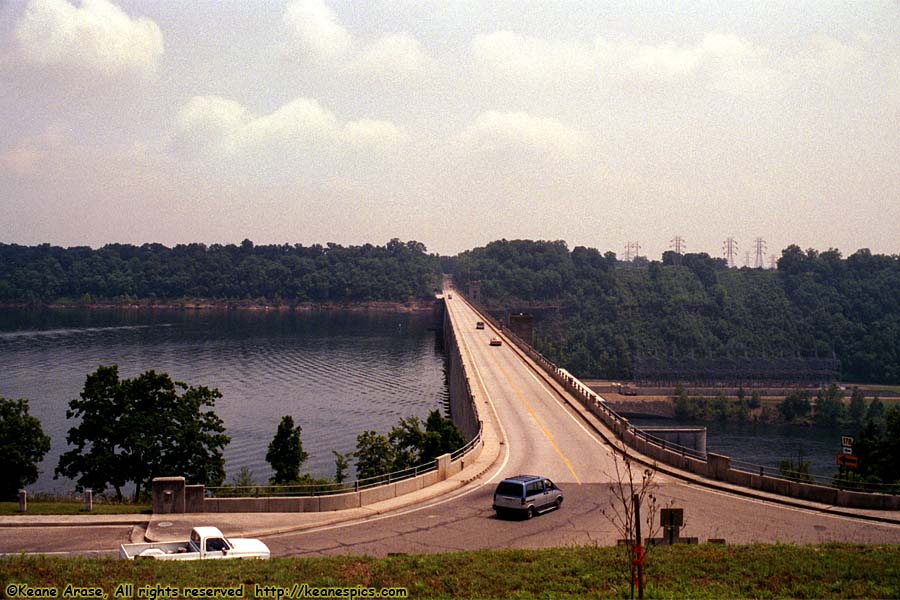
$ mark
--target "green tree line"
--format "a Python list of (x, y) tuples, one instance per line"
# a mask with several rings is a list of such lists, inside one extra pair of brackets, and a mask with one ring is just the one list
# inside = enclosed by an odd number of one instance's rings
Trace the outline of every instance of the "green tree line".
[[(225, 480), (223, 452), (230, 440), (222, 420), (214, 412), (215, 401), (222, 396), (218, 389), (173, 381), (168, 374), (149, 371), (130, 379), (120, 379), (117, 365), (99, 367), (87, 376), (79, 397), (70, 401), (66, 416), (74, 422), (66, 437), (70, 449), (61, 455), (54, 477), (65, 476), (75, 480), (77, 489), (91, 488), (100, 495), (110, 488), (119, 502), (123, 499), (123, 488), (132, 483), (134, 503), (149, 492), (154, 476), (184, 476), (187, 482), (219, 487)], [(455, 424), (433, 409), (424, 423), (416, 417), (403, 418), (387, 435), (368, 430), (358, 435), (356, 452), (344, 454), (334, 451), (336, 471), (334, 479), (316, 479), (299, 471), (310, 455), (302, 449), (301, 428), (289, 414), (281, 419), (265, 456), (274, 473), (269, 483), (298, 485), (342, 483), (352, 460), (356, 459), (359, 478), (370, 478), (426, 464), (465, 445), (465, 439)], [(44, 434), (39, 420), (29, 414), (29, 405), (26, 399), (10, 400), (0, 397), (0, 450), (5, 461), (6, 475), (0, 483), (0, 500), (14, 499), (19, 489), (38, 480), (38, 466), (50, 447), (50, 437)], [(252, 472), (244, 468), (234, 478), (236, 486), (254, 485)]]
[(667, 251), (659, 262), (621, 263), (614, 253), (579, 246), (570, 250), (563, 241), (499, 240), (442, 261), (442, 267), (452, 273), (461, 290), (472, 280), (481, 281), (481, 301), (490, 309), (533, 308), (542, 315), (535, 323), (535, 344), (540, 352), (579, 376), (616, 379), (633, 378), (635, 357), (645, 355), (708, 357), (838, 357), (844, 381), (900, 384), (900, 256), (875, 255), (865, 248), (844, 259), (838, 250), (803, 250), (793, 245), (783, 250), (776, 270), (728, 269), (725, 261), (702, 253), (679, 256)]
[(403, 301), (430, 296), (439, 278), (439, 261), (419, 242), (394, 239), (382, 246), (367, 244), (358, 246), (324, 245), (255, 245), (248, 239), (237, 245), (186, 244), (169, 248), (160, 244), (110, 244), (98, 249), (83, 247), (64, 248), (45, 244), (34, 246), (0, 244), (0, 302), (101, 301), (198, 298), (218, 300), (264, 300), (283, 303), (314, 301)]

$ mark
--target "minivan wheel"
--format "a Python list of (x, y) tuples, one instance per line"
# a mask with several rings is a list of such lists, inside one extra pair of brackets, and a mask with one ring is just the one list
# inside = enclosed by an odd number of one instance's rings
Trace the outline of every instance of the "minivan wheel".
[(525, 517), (527, 519), (532, 519), (535, 513), (534, 508), (535, 507), (529, 506), (526, 512)]
[(560, 508), (564, 498), (560, 497), (555, 501), (555, 508), (558, 510)]

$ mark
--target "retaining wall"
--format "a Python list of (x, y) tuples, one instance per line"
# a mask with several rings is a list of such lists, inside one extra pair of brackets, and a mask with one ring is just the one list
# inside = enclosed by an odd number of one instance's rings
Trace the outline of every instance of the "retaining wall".
[[(215, 512), (320, 512), (357, 508), (417, 491), (453, 476), (479, 458), (484, 443), (480, 438), (467, 452), (453, 459), (449, 453), (438, 457), (436, 469), (413, 477), (348, 493), (318, 496), (211, 498), (205, 497), (205, 485), (185, 485), (184, 477), (171, 477), (155, 478), (152, 483), (153, 513)], [(451, 416), (469, 443), (481, 434), (481, 426), (453, 328), (444, 309), (444, 342), (449, 364), (449, 388)]]
[[(664, 441), (657, 442), (649, 440), (635, 434), (628, 421), (611, 409), (603, 398), (565, 370), (549, 361), (507, 328), (504, 333), (517, 348), (525, 354), (547, 374), (596, 417), (627, 446), (657, 462), (693, 473), (706, 478), (781, 495), (843, 507), (865, 509), (900, 510), (900, 495), (850, 491), (812, 483), (797, 482), (763, 474), (756, 474), (732, 468), (730, 457), (708, 453), (706, 461), (687, 455), (682, 451), (666, 447)], [(499, 329), (504, 327), (486, 311), (473, 304), (486, 319), (492, 321)]]
[(451, 418), (463, 434), (466, 440), (470, 440), (474, 438), (480, 427), (479, 419), (475, 405), (472, 399), (471, 390), (464, 363), (459, 349), (455, 332), (449, 317), (449, 312), (444, 310), (443, 334), (444, 348), (448, 362), (448, 387)]

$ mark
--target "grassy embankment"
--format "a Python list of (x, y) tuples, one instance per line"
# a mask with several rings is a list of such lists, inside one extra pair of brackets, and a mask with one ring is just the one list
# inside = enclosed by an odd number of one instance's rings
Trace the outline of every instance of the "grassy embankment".
[[(15, 582), (63, 589), (66, 584), (103, 587), (110, 599), (117, 584), (132, 582), (135, 596), (141, 586), (172, 586), (178, 588), (194, 586), (234, 587), (243, 584), (243, 597), (253, 598), (255, 584), (288, 588), (296, 584), (323, 587), (406, 587), (411, 598), (489, 597), (494, 598), (577, 597), (629, 597), (628, 571), (620, 549), (587, 547), (544, 550), (485, 551), (381, 558), (357, 557), (288, 558), (241, 562), (169, 562), (47, 557), (0, 557), (0, 582), (6, 585)], [(858, 546), (854, 545), (790, 546), (782, 545), (724, 546), (706, 545), (656, 548), (646, 557), (646, 597), (710, 598), (739, 597), (768, 598), (900, 598), (900, 546)]]
[(19, 515), (64, 515), (87, 514), (151, 514), (151, 508), (149, 504), (145, 504), (94, 502), (91, 513), (84, 511), (84, 501), (67, 501), (63, 500), (53, 501), (32, 501), (28, 500), (26, 513), (19, 513), (19, 502), (0, 502), (0, 516)]

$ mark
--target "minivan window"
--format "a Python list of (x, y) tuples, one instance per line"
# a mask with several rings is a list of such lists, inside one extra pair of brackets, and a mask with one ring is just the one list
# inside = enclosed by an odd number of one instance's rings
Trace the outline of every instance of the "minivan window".
[(543, 481), (533, 482), (529, 483), (527, 487), (528, 491), (528, 495), (532, 495), (543, 491)]
[(496, 492), (499, 495), (505, 496), (522, 497), (522, 484), (511, 482), (502, 481), (504, 482), (499, 483)]

